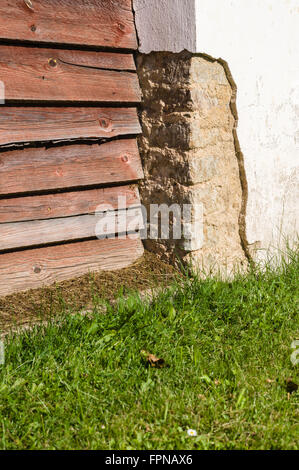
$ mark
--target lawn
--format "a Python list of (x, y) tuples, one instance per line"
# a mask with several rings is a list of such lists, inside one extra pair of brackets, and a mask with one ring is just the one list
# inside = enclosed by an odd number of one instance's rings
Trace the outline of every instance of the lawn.
[[(284, 263), (279, 270), (268, 269), (262, 273), (255, 269), (245, 276), (240, 275), (229, 283), (216, 278), (201, 280), (194, 276), (187, 276), (159, 295), (151, 302), (142, 300), (134, 293), (112, 305), (93, 293), (93, 314), (89, 317), (67, 311), (60, 319), (21, 334), (8, 337), (5, 342), (5, 364), (0, 367), (0, 449), (284, 449), (297, 449), (299, 436), (298, 421), (298, 390), (288, 394), (285, 382), (289, 377), (297, 384), (299, 365), (293, 365), (290, 359), (292, 342), (299, 339), (299, 255), (293, 254), (291, 264)], [(147, 352), (162, 360), (150, 363)], [(187, 429), (195, 429), (198, 436), (188, 437)]]

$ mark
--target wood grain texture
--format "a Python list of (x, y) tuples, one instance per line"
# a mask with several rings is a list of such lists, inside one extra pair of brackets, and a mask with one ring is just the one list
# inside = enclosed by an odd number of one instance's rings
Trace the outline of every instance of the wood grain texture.
[(0, 145), (41, 141), (54, 141), (78, 139), (109, 138), (125, 135), (139, 134), (141, 130), (136, 108), (91, 108), (79, 107), (75, 108), (69, 107), (62, 108), (48, 107), (9, 107), (1, 106), (0, 121)]
[(19, 222), (33, 220), (40, 220), (75, 216), (85, 214), (94, 214), (98, 206), (104, 206), (111, 210), (131, 208), (140, 206), (140, 200), (137, 186), (121, 186), (119, 187), (106, 188), (91, 190), (85, 190), (73, 192), (12, 198), (10, 199), (0, 199), (0, 225), (11, 222)]
[(0, 251), (4, 251), (35, 246), (39, 246), (62, 242), (67, 242), (92, 238), (105, 238), (110, 235), (119, 234), (142, 230), (142, 216), (140, 208), (133, 209), (102, 213), (104, 214), (83, 215), (72, 217), (67, 217), (45, 220), (40, 220), (0, 224)]
[(79, 44), (93, 46), (102, 46), (107, 47), (137, 49), (137, 41), (133, 18), (131, 0), (31, 0), (33, 8), (28, 8), (23, 0), (0, 0), (0, 37), (7, 39), (69, 44)]
[(4, 195), (58, 189), (83, 187), (111, 183), (133, 181), (143, 178), (143, 173), (136, 139), (125, 139), (110, 142), (100, 145), (75, 145), (56, 147), (47, 149), (41, 148), (28, 148), (21, 150), (6, 151), (0, 154), (0, 195)]
[(9, 253), (0, 255), (0, 295), (3, 296), (16, 292), (40, 287), (52, 284), (52, 283), (74, 278), (90, 272), (95, 272), (103, 270), (115, 270), (127, 267), (141, 257), (143, 253), (143, 246), (140, 239), (128, 239), (117, 239), (95, 240), (89, 241), (23, 251), (18, 253)]
[(5, 101), (50, 102), (86, 102), (90, 103), (99, 102), (112, 102), (135, 103), (140, 102), (141, 97), (137, 74), (121, 70), (136, 70), (132, 54), (120, 54), (89, 51), (50, 49), (7, 46), (1, 45), (0, 50), (0, 79), (5, 85)]

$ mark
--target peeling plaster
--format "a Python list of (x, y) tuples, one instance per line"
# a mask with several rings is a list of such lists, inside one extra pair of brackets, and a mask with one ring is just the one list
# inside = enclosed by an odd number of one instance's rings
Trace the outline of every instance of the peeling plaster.
[[(238, 159), (244, 198), (240, 221), (240, 232), (246, 245), (247, 241), (251, 249), (257, 247), (258, 258), (263, 258), (263, 252), (272, 246), (278, 247), (283, 237), (295, 237), (299, 230), (299, 166), (299, 127), (298, 123), (299, 97), (299, 64), (298, 60), (299, 30), (298, 26), (299, 0), (195, 0), (134, 0), (137, 28), (140, 39), (140, 52), (161, 51), (177, 52), (184, 49), (213, 58), (223, 65), (234, 91), (238, 87), (237, 110), (232, 101), (232, 111), (238, 124), (238, 136), (235, 129), (236, 154)], [(248, 198), (245, 231), (245, 207), (248, 192)], [(247, 177), (247, 191), (245, 173)]]
[(237, 131), (239, 120), (237, 106), (237, 86), (233, 78), (227, 62), (220, 58), (216, 59), (206, 54), (195, 54), (213, 62), (218, 62), (223, 68), (227, 79), (232, 89), (232, 97), (230, 103), (230, 109), (235, 120), (235, 124), (233, 130), (233, 136), (236, 156), (238, 163), (240, 180), (242, 191), (242, 203), (239, 218), (239, 231), (242, 249), (248, 261), (253, 261), (252, 256), (252, 250), (249, 249), (249, 244), (247, 239), (246, 224), (246, 216), (248, 197), (248, 186), (245, 169), (243, 153), (241, 149)]
[(230, 104), (231, 111), (233, 116), (235, 120), (235, 125), (233, 129), (233, 134), (236, 156), (238, 162), (239, 170), (240, 180), (242, 191), (242, 203), (239, 218), (239, 231), (241, 242), (242, 247), (245, 255), (250, 262), (252, 259), (251, 253), (248, 248), (248, 244), (246, 227), (246, 217), (248, 198), (248, 184), (247, 180), (246, 175), (243, 152), (242, 152), (238, 136), (237, 129), (239, 120), (237, 106), (237, 86), (233, 78), (228, 65), (226, 61), (222, 59), (216, 60), (222, 65), (226, 74), (227, 79), (232, 89), (232, 98)]

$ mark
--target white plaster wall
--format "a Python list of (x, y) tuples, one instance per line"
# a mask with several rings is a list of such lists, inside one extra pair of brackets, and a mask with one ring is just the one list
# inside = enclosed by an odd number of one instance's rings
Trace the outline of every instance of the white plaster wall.
[[(166, 50), (176, 52), (185, 48), (193, 52), (205, 53), (215, 58), (222, 58), (227, 62), (238, 89), (237, 105), (239, 116), (238, 136), (245, 161), (245, 166), (249, 190), (249, 197), (247, 211), (247, 237), (250, 244), (260, 242), (263, 248), (280, 246), (282, 236), (293, 237), (299, 230), (299, 0), (135, 0), (137, 28), (141, 44), (141, 51), (147, 53), (153, 50)], [(194, 17), (192, 11), (193, 6), (196, 13)], [(197, 39), (194, 44), (194, 33)], [(141, 3), (145, 7), (141, 11)], [(177, 19), (173, 20), (175, 14)]]
[(247, 211), (247, 236), (249, 243), (262, 242), (262, 246), (279, 245), (281, 235), (293, 236), (294, 232), (299, 230), (299, 69), (299, 0), (196, 0), (197, 51), (206, 53), (216, 58), (220, 57), (226, 60), (238, 88), (237, 105), (239, 116), (238, 136), (245, 160), (245, 166), (249, 189), (249, 197)]

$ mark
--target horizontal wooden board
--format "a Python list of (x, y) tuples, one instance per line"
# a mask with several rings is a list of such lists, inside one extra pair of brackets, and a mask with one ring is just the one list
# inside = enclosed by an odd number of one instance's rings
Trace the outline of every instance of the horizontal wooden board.
[(28, 0), (1, 0), (0, 5), (0, 37), (7, 39), (57, 43), (66, 44), (77, 44), (118, 48), (137, 49), (137, 39), (134, 25), (131, 0)]
[(137, 74), (123, 70), (135, 70), (132, 54), (120, 54), (89, 51), (50, 49), (9, 46), (1, 45), (0, 50), (0, 79), (5, 85), (5, 101), (50, 102), (115, 102), (133, 103), (140, 102), (141, 97)]
[(66, 107), (62, 108), (50, 107), (9, 107), (1, 106), (0, 121), (0, 145), (41, 141), (53, 141), (77, 139), (106, 138), (110, 138), (123, 135), (139, 134), (141, 131), (136, 108), (104, 108)]
[(106, 188), (54, 194), (21, 197), (6, 199), (0, 199), (0, 225), (12, 222), (17, 222), (65, 217), (70, 217), (85, 214), (93, 214), (99, 206), (104, 206), (111, 210), (131, 208), (141, 205), (137, 186), (121, 186), (119, 187)]
[(28, 148), (21, 150), (6, 151), (0, 154), (0, 195), (24, 193), (57, 189), (84, 187), (103, 184), (138, 180), (144, 177), (137, 145), (136, 139), (125, 139), (110, 142), (100, 145), (75, 145), (56, 147), (47, 149), (41, 148)]
[(94, 272), (104, 270), (115, 270), (127, 267), (141, 257), (144, 251), (142, 243), (139, 238), (133, 239), (128, 238), (126, 239), (115, 239), (95, 240), (42, 248), (15, 253), (9, 253), (0, 255), (0, 295), (3, 296), (16, 292), (40, 287), (52, 284), (52, 283), (74, 278), (85, 274), (88, 272)]
[(137, 208), (128, 210), (112, 211), (102, 214), (84, 215), (44, 220), (40, 220), (0, 224), (0, 251), (4, 251), (35, 246), (39, 246), (62, 242), (66, 242), (91, 238), (105, 238), (110, 235), (131, 232), (137, 232), (143, 228), (141, 209)]

